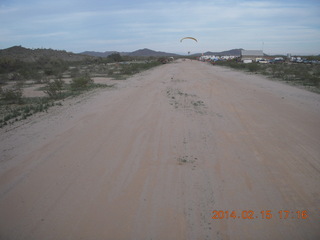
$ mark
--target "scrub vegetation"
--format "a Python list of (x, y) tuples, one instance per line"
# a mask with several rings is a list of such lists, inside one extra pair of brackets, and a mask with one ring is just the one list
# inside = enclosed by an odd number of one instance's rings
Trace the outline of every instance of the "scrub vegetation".
[[(63, 99), (81, 94), (86, 91), (98, 88), (112, 87), (114, 84), (108, 84), (94, 83), (93, 77), (104, 77), (119, 80), (123, 80), (132, 75), (161, 64), (156, 58), (137, 58), (123, 57), (116, 53), (114, 53), (105, 58), (92, 58), (94, 57), (83, 58), (78, 61), (70, 61), (48, 56), (42, 56), (33, 61), (23, 61), (18, 58), (10, 56), (4, 56), (0, 58), (0, 128), (4, 126), (20, 120), (25, 119), (37, 112), (45, 112), (51, 107), (57, 105), (62, 105)], [(38, 86), (38, 91), (44, 93), (42, 97), (28, 97), (24, 95), (24, 88)]]
[(233, 61), (217, 61), (216, 64), (217, 65), (227, 66), (236, 69), (243, 70), (254, 73), (261, 74), (268, 76), (271, 78), (280, 80), (290, 84), (303, 87), (315, 92), (320, 93), (320, 64), (314, 64), (292, 63), (279, 63), (271, 64), (249, 63), (244, 63)]

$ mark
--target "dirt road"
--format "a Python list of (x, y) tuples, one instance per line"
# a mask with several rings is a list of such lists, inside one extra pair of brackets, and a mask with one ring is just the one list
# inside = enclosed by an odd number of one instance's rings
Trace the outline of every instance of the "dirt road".
[[(97, 91), (75, 104), (64, 103), (63, 107), (55, 109), (56, 113), (38, 117), (27, 123), (10, 131), (1, 130), (0, 195), (0, 239), (69, 239), (74, 240), (137, 239), (141, 240), (162, 239), (320, 239), (320, 96), (306, 91), (253, 75), (194, 61), (178, 61), (139, 74), (125, 81), (120, 81), (115, 89)], [(219, 215), (212, 211), (225, 211)]]

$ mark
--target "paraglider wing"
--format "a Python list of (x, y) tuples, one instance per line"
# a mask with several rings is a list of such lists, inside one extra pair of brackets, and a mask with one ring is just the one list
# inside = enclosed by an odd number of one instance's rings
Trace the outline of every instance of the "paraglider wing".
[(180, 42), (181, 42), (185, 39), (190, 39), (195, 41), (198, 42), (196, 38), (190, 37), (185, 37), (181, 39)]

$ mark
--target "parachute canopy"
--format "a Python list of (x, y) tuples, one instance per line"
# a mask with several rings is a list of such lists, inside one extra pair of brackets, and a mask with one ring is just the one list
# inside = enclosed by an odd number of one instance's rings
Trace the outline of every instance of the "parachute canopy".
[(193, 40), (197, 42), (197, 39), (192, 37), (185, 37), (181, 39), (180, 42), (181, 42), (185, 39), (189, 39)]

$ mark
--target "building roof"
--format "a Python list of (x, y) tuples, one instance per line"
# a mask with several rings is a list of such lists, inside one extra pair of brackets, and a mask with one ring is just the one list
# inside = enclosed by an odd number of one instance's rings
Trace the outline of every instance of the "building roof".
[(262, 50), (241, 50), (241, 56), (262, 56), (264, 55)]

